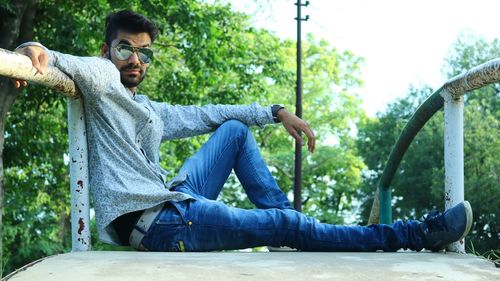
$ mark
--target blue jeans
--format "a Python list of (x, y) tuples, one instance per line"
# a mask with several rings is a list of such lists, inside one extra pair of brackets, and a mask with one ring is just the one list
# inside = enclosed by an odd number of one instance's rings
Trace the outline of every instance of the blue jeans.
[[(187, 180), (174, 189), (191, 195), (194, 199), (178, 202), (168, 202), (148, 231), (142, 242), (143, 246), (150, 251), (205, 251), (247, 248), (261, 246), (287, 246), (305, 251), (373, 251), (377, 250), (394, 251), (403, 248), (422, 250), (423, 244), (418, 221), (398, 222), (392, 225), (344, 226), (325, 224), (292, 209), (288, 200), (275, 181), (261, 156), (254, 138), (247, 126), (238, 121), (231, 120), (221, 125), (211, 137), (196, 154), (185, 162), (182, 168), (188, 175)], [(232, 169), (234, 170), (249, 198), (259, 209), (247, 210), (228, 206), (216, 200)]]

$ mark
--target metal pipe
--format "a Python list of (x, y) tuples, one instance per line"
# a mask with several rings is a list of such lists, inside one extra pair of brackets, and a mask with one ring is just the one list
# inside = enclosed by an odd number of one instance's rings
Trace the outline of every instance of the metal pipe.
[(443, 87), (448, 93), (455, 97), (462, 96), (467, 92), (477, 89), (481, 88), (490, 84), (495, 83), (500, 81), (500, 58), (497, 58), (484, 63), (478, 66), (474, 67), (467, 71), (463, 73), (452, 78), (445, 83)]
[(380, 205), (379, 209), (380, 215), (380, 223), (383, 224), (388, 224), (386, 225), (392, 224), (392, 191), (390, 187), (379, 187), (379, 195), (380, 199), (379, 203)]
[(378, 184), (379, 194), (379, 202), (380, 206), (379, 210), (380, 214), (380, 223), (387, 224), (392, 223), (392, 201), (390, 186), (396, 172), (403, 157), (414, 138), (427, 122), (437, 111), (443, 107), (443, 99), (440, 93), (442, 89), (439, 89), (434, 93), (423, 103), (419, 107), (410, 119), (403, 129), (396, 143), (392, 149), (389, 156)]

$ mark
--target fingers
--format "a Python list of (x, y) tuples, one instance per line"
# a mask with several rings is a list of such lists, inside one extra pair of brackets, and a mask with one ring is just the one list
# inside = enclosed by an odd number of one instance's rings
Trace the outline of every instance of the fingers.
[(27, 81), (23, 80), (13, 79), (11, 79), (12, 84), (13, 82), (14, 87), (19, 89), (20, 88), (26, 87), (27, 85)]
[[(309, 125), (305, 122), (303, 122), (303, 124), (300, 129), (300, 131), (304, 132), (308, 140), (307, 144), (308, 146), (308, 151), (312, 153), (314, 152), (315, 148), (315, 137), (314, 133), (311, 129)], [(302, 145), (304, 145), (303, 140), (301, 144)], [(301, 139), (302, 141), (302, 138)]]
[(292, 128), (288, 130), (288, 131), (292, 137), (296, 140), (296, 142), (300, 144), (300, 145), (304, 145), (304, 142), (301, 136), (300, 137), (300, 133), (296, 130), (294, 129), (296, 128)]
[(46, 52), (42, 52), (39, 57), (39, 68), (36, 69), (42, 74), (45, 74), (48, 64), (48, 56)]
[(306, 122), (306, 126), (303, 131), (306, 135), (308, 139), (308, 150), (312, 153), (314, 153), (315, 147), (315, 137), (314, 133), (310, 128), (308, 124)]
[(285, 124), (284, 123), (285, 127), (289, 133), (300, 145), (304, 145), (304, 141), (300, 134), (300, 132), (304, 132), (308, 140), (307, 143), (309, 152), (313, 153), (315, 149), (315, 137), (314, 133), (310, 127), (308, 123), (296, 117), (296, 118), (295, 122), (292, 122)]
[[(25, 55), (29, 57), (31, 61), (33, 66), (36, 70), (35, 74), (41, 74), (41, 75), (45, 74), (48, 66), (49, 57), (47, 52), (43, 48), (36, 46), (28, 46), (22, 48), (16, 49), (15, 52)], [(23, 80), (15, 79), (11, 79), (12, 83), (13, 83), (15, 88), (22, 88), (27, 86), (27, 81)]]
[(49, 58), (47, 53), (43, 48), (36, 46), (29, 46), (15, 50), (19, 53), (28, 56), (32, 62), (33, 67), (37, 70), (37, 73), (41, 74), (45, 74), (48, 64), (48, 62)]
[(43, 52), (42, 54), (33, 56), (29, 56), (32, 62), (33, 66), (37, 71), (38, 73), (43, 74), (47, 65), (47, 60), (44, 55)]

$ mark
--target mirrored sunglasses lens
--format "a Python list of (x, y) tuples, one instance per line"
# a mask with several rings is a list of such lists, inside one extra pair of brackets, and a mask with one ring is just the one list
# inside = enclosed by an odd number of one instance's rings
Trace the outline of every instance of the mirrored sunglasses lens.
[(151, 60), (153, 55), (151, 51), (147, 49), (145, 50), (139, 50), (139, 54), (140, 60), (144, 63), (149, 63)]
[(116, 51), (116, 55), (119, 60), (125, 60), (129, 58), (133, 53), (133, 50), (125, 47), (117, 47)]

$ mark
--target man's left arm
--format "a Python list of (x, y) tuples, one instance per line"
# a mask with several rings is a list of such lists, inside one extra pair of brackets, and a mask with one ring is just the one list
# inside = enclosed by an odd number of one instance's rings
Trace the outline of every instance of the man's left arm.
[(200, 107), (198, 106), (185, 106), (154, 103), (152, 105), (161, 106), (160, 113), (161, 117), (164, 122), (164, 134), (163, 139), (174, 139), (198, 135), (210, 132), (214, 130), (224, 122), (233, 119), (238, 120), (250, 126), (255, 125), (262, 127), (267, 124), (272, 124), (281, 121), (286, 129), (297, 141), (303, 145), (304, 141), (300, 135), (301, 131), (305, 133), (308, 139), (308, 147), (309, 151), (313, 152), (315, 147), (315, 139), (314, 134), (307, 123), (293, 114), (289, 113), (282, 107), (273, 111), (273, 107), (269, 106), (261, 106), (256, 103), (249, 105), (208, 105)]

